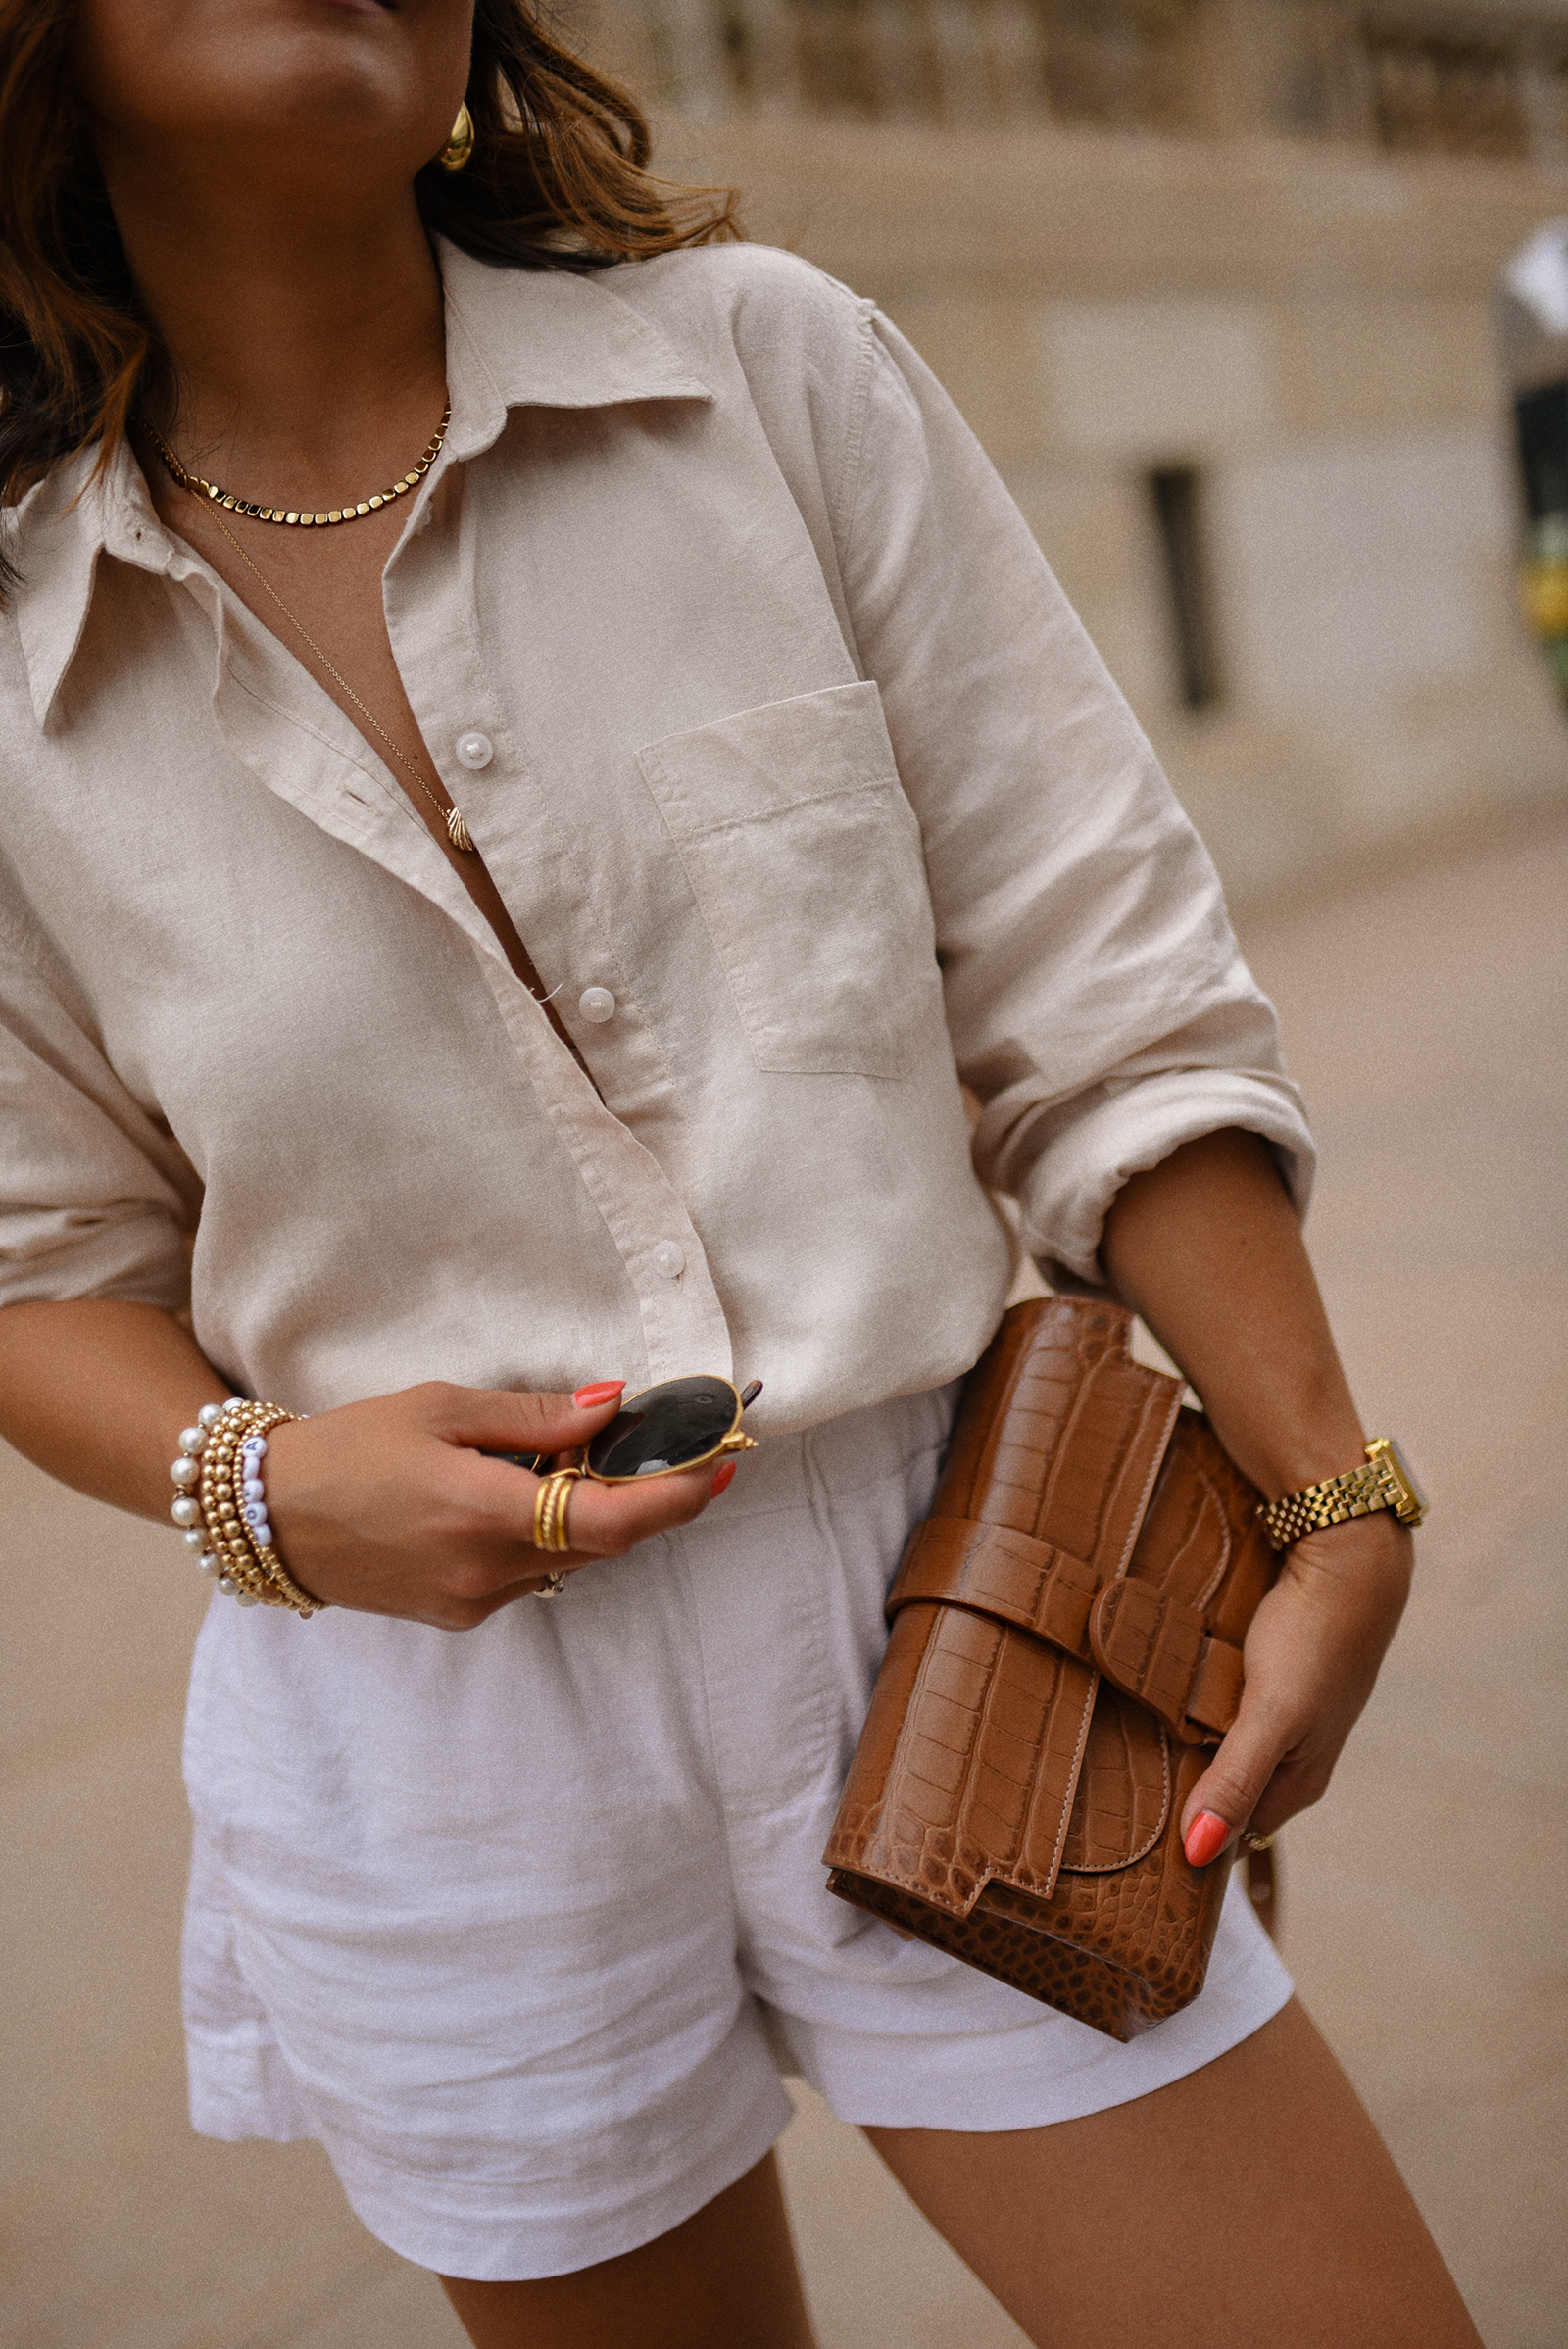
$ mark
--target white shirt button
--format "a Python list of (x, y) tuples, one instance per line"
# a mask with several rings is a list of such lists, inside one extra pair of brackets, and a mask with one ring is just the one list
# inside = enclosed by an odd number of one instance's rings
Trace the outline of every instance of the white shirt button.
[(475, 771), (485, 768), (491, 761), (494, 755), (493, 745), (489, 737), (481, 731), (469, 730), (459, 736), (455, 747), (457, 759), (466, 770)]
[(685, 1254), (679, 1245), (671, 1241), (664, 1241), (654, 1249), (652, 1259), (655, 1269), (664, 1278), (673, 1280), (679, 1277), (685, 1267)]
[(614, 1016), (617, 1007), (615, 998), (607, 988), (595, 985), (584, 990), (578, 1001), (578, 1010), (583, 1018), (595, 1024), (607, 1022)]

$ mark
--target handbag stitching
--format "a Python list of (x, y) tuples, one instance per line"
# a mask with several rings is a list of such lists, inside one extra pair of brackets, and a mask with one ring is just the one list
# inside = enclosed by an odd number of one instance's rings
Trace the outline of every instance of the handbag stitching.
[(1062, 1863), (1059, 1874), (1070, 1876), (1107, 1875), (1117, 1873), (1136, 1865), (1149, 1856), (1164, 1835), (1169, 1815), (1172, 1785), (1169, 1737), (1162, 1724), (1160, 1730), (1160, 1745), (1162, 1768), (1162, 1796), (1157, 1824), (1144, 1844), (1123, 1858), (1101, 1863), (1087, 1862), (1077, 1865)]

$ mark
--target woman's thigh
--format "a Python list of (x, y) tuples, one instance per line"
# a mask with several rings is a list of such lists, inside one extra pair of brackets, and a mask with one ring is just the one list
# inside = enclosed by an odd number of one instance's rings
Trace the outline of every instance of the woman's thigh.
[(576, 2273), (525, 2282), (483, 2282), (443, 2278), (444, 2287), (476, 2349), (815, 2349), (797, 2269), (774, 2156), (770, 2155), (681, 2225), (642, 2247)]
[(1396, 2167), (1336, 2060), (1295, 2000), (1259, 2031), (1203, 2068), (1139, 2100), (1050, 2128), (995, 2133), (870, 2128), (865, 2132), (906, 2191), (1041, 2349), (1103, 2349), (1106, 2342), (1160, 2343), (1160, 2349), (1480, 2349), (1479, 2335)]
[[(1180, 2349), (1480, 2349), (1479, 2337), (1390, 2155), (1315, 2029), (1295, 2001), (1248, 2040), (1172, 2085), (1107, 2111), (1049, 2128), (994, 2133), (870, 2128), (865, 2133), (919, 2207), (1041, 2349), (1104, 2349), (1107, 2341)], [(447, 2281), (447, 2292), (478, 2349), (812, 2349), (811, 2337), (772, 2155), (681, 2226), (638, 2250), (572, 2275), (516, 2284)]]

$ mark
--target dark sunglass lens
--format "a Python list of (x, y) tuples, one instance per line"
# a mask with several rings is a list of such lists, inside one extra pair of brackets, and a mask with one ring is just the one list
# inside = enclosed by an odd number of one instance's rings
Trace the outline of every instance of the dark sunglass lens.
[(536, 1452), (506, 1452), (482, 1451), (481, 1456), (502, 1460), (530, 1472), (536, 1472), (543, 1464), (548, 1455)]
[(588, 1467), (600, 1476), (628, 1479), (676, 1469), (711, 1451), (731, 1430), (736, 1414), (736, 1395), (722, 1380), (695, 1377), (667, 1382), (640, 1395), (589, 1444)]

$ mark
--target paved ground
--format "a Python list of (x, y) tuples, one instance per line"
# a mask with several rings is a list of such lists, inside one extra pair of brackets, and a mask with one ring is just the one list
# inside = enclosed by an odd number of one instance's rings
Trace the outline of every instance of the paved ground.
[[(1366, 1413), (1405, 1438), (1436, 1498), (1408, 1626), (1328, 1802), (1288, 1836), (1286, 1942), (1304, 1994), (1392, 2141), (1494, 2349), (1564, 2349), (1568, 2288), (1562, 2148), (1567, 2139), (1562, 1721), (1568, 1651), (1563, 1554), (1565, 1027), (1568, 831), (1402, 878), (1248, 935), (1255, 965), (1278, 1002), (1325, 1149), (1313, 1242)], [(358, 2228), (315, 2147), (219, 2146), (190, 2137), (183, 2117), (174, 1959), (186, 1834), (176, 1764), (181, 1687), (200, 1601), (168, 1537), (62, 1493), (9, 1454), (0, 1459), (6, 1683), (0, 1801), (11, 1901), (3, 2010), (8, 2270), (0, 2334), (13, 2349), (458, 2349), (462, 2338), (435, 2288)], [(1000, 2349), (1022, 2338), (929, 2232), (856, 2136), (806, 2098), (783, 2152), (823, 2349)]]

